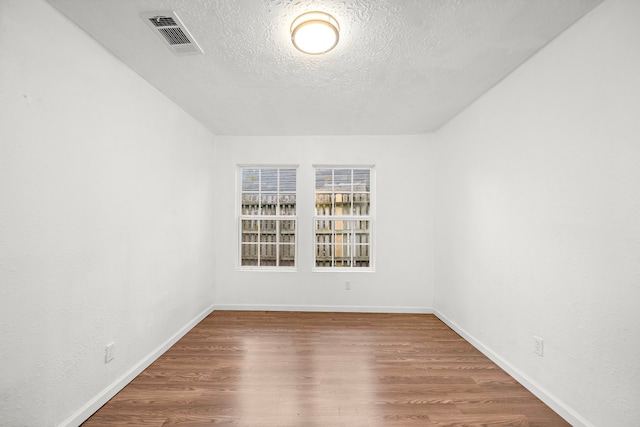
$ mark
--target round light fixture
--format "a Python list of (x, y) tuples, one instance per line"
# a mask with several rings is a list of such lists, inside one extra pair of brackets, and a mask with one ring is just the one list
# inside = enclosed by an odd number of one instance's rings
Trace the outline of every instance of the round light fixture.
[(317, 11), (305, 13), (297, 17), (293, 22), (291, 26), (291, 39), (294, 46), (299, 50), (304, 53), (315, 55), (326, 53), (334, 48), (337, 44), (339, 40), (339, 26), (334, 17), (326, 13)]

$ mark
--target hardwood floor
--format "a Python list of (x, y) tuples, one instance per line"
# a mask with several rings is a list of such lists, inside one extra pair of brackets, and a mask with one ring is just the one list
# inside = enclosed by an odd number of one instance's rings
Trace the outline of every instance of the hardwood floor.
[(569, 426), (563, 419), (433, 315), (329, 313), (237, 312), (214, 311), (82, 425), (87, 426), (160, 426), (180, 424), (190, 426), (224, 425), (241, 427), (358, 426)]

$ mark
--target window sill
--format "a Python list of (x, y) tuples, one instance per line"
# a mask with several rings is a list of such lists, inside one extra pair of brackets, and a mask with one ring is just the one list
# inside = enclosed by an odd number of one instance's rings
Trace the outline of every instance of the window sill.
[(298, 271), (297, 267), (250, 267), (245, 266), (241, 267), (236, 267), (236, 271), (245, 272), (267, 272), (288, 273), (293, 273)]
[(327, 267), (325, 268), (312, 268), (312, 272), (317, 273), (357, 273), (374, 273), (375, 271), (374, 267), (364, 268), (356, 268), (348, 267), (344, 268), (336, 267)]

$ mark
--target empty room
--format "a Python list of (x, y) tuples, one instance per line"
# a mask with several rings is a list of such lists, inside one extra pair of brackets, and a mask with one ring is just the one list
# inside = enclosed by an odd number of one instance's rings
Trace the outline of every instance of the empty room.
[(640, 2), (636, 0), (216, 0), (0, 0), (0, 426), (226, 425), (231, 426), (640, 426)]

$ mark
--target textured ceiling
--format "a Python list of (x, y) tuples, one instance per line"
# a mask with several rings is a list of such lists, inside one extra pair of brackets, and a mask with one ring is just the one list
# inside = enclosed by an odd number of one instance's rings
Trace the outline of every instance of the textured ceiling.
[[(47, 0), (158, 89), (216, 134), (223, 135), (282, 135), (414, 134), (435, 130), (457, 114), (557, 35), (595, 6), (602, 0), (361, 0), (339, 1), (284, 0)], [(341, 27), (340, 43), (333, 51), (321, 56), (305, 55), (294, 49), (290, 41), (289, 27), (296, 15), (309, 10), (323, 10), (335, 16)], [(205, 54), (196, 56), (174, 56), (139, 16), (143, 11), (176, 11)]]

